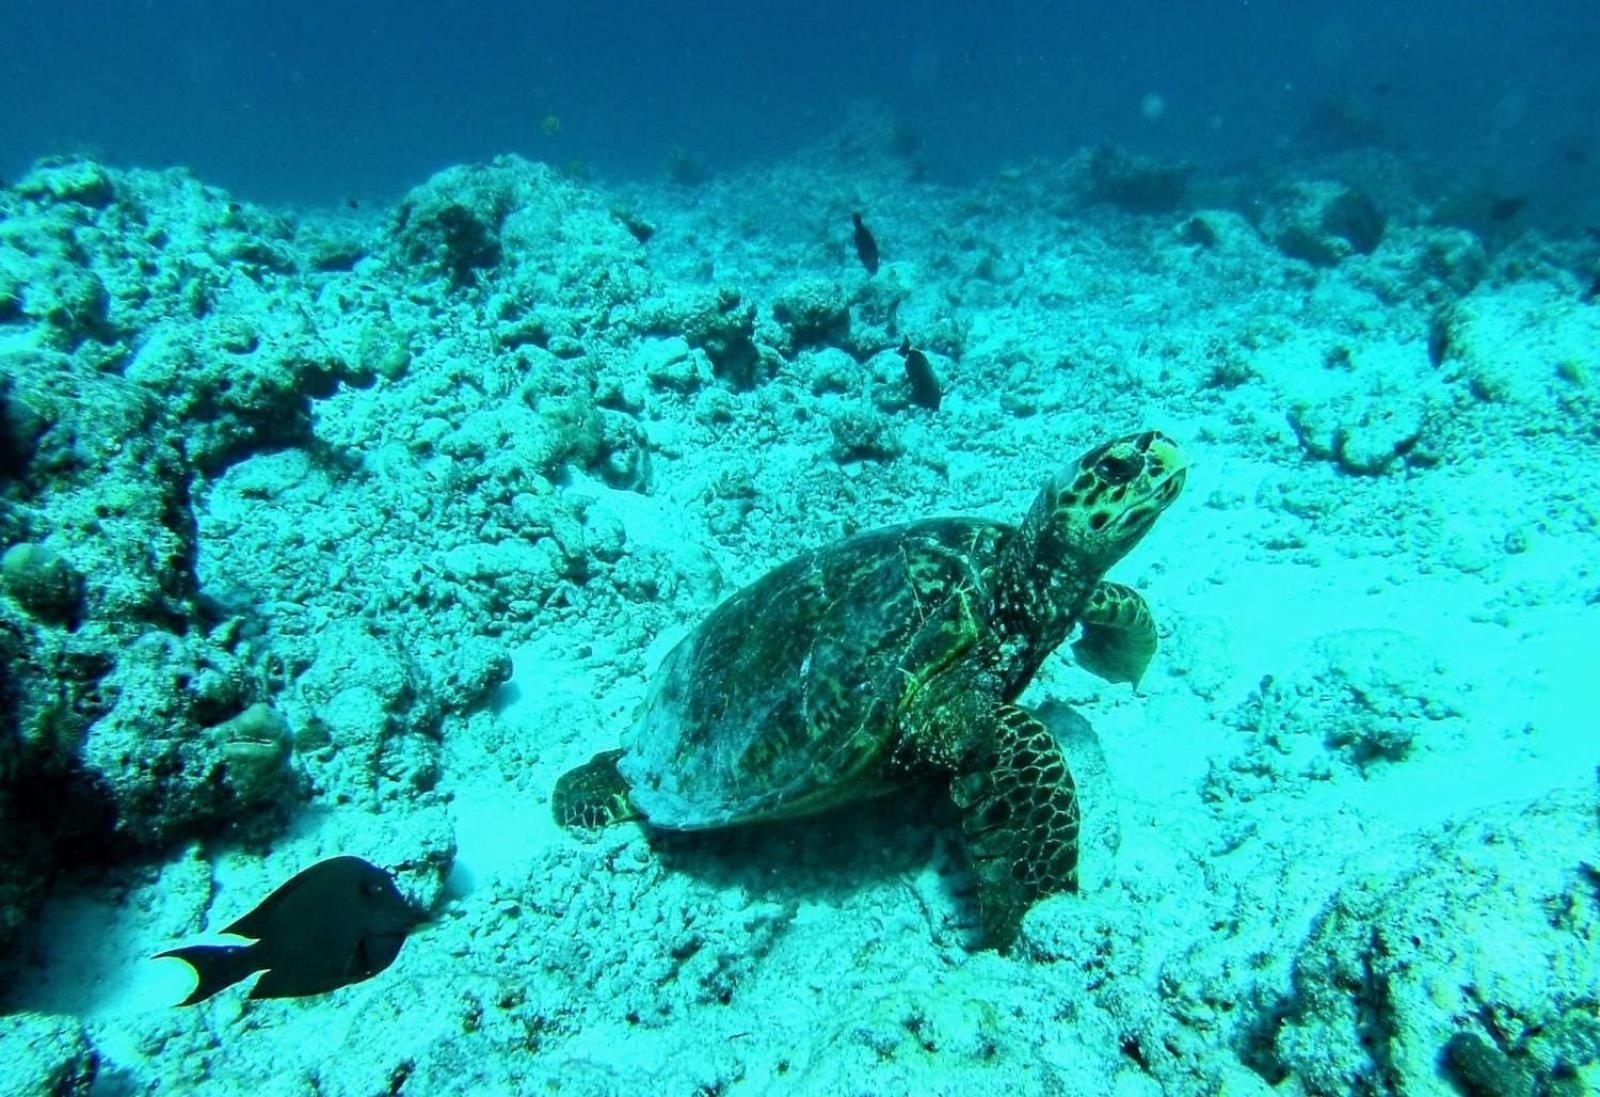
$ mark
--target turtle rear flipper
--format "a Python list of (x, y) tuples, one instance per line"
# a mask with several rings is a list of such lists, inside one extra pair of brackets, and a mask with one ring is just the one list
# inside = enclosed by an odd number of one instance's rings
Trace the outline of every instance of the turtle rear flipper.
[(1080, 615), (1081, 636), (1071, 646), (1079, 665), (1112, 683), (1128, 683), (1137, 687), (1157, 648), (1157, 635), (1154, 620), (1143, 598), (1134, 590), (1121, 584), (1102, 581), (1097, 583)]
[(556, 822), (563, 826), (584, 829), (599, 829), (616, 822), (640, 818), (640, 814), (631, 804), (628, 785), (617, 769), (616, 763), (623, 753), (619, 748), (598, 753), (589, 762), (568, 771), (559, 778), (552, 793), (551, 803)]
[(961, 812), (962, 831), (977, 880), (984, 945), (1001, 949), (1009, 948), (1030, 905), (1046, 895), (1077, 890), (1079, 811), (1075, 787), (1061, 752), (1048, 729), (1024, 709), (1004, 703), (992, 710), (993, 727), (986, 735), (978, 728), (979, 747), (970, 754), (952, 783), (951, 796)]

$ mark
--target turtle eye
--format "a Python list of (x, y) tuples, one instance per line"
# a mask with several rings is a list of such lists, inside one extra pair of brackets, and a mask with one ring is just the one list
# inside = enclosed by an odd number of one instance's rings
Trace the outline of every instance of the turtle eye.
[(1124, 484), (1130, 482), (1143, 470), (1144, 464), (1142, 456), (1113, 453), (1109, 453), (1100, 458), (1095, 467), (1095, 471), (1101, 478), (1114, 484)]

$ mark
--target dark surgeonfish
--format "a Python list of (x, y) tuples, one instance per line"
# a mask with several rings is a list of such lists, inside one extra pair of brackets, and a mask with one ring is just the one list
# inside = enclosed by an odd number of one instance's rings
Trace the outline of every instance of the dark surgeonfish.
[(941, 404), (942, 393), (938, 380), (926, 355), (920, 350), (913, 347), (907, 335), (897, 350), (904, 360), (906, 375), (910, 385), (912, 403), (936, 412)]
[(174, 957), (190, 965), (198, 977), (197, 987), (180, 1005), (193, 1005), (257, 972), (264, 972), (247, 997), (254, 999), (306, 996), (325, 992), (375, 976), (395, 960), (408, 934), (424, 918), (402, 898), (390, 874), (356, 856), (338, 856), (318, 863), (293, 876), (250, 911), (221, 932), (254, 939), (249, 945), (195, 945), (164, 951), (155, 958)]
[(853, 212), (852, 217), (854, 228), (854, 243), (858, 257), (870, 276), (876, 274), (880, 264), (878, 245), (873, 235), (864, 223), (861, 212)]
[(1525, 208), (1529, 200), (1527, 195), (1516, 195), (1495, 198), (1489, 203), (1488, 212), (1491, 221), (1500, 222), (1509, 221)]

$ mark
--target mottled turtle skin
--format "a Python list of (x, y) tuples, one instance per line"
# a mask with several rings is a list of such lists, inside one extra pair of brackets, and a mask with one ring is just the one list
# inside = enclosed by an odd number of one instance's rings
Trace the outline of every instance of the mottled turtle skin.
[(1072, 778), (1049, 730), (1014, 702), (1047, 656), (1077, 628), (1079, 663), (1110, 680), (1137, 683), (1155, 650), (1155, 626), (1140, 596), (1101, 578), (1106, 569), (1136, 544), (1182, 489), (1188, 463), (1175, 443), (1157, 432), (1144, 432), (1099, 445), (1047, 482), (1020, 526), (972, 518), (936, 518), (871, 531), (797, 556), (728, 598), (667, 655), (655, 677), (642, 716), (622, 745), (563, 775), (553, 794), (553, 809), (561, 824), (588, 829), (635, 817), (659, 828), (693, 830), (807, 815), (946, 775), (976, 873), (985, 944), (1008, 947), (1028, 906), (1042, 896), (1076, 888), (1078, 809)]

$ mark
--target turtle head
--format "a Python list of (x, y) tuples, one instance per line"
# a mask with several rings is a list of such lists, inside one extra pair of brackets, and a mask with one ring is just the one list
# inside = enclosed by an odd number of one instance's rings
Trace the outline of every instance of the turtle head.
[(1090, 450), (1051, 481), (1035, 504), (1032, 519), (1041, 520), (1043, 541), (1093, 572), (1103, 572), (1134, 547), (1150, 528), (1159, 514), (1179, 496), (1185, 482), (1189, 461), (1174, 441), (1159, 432), (1148, 431), (1119, 438)]

